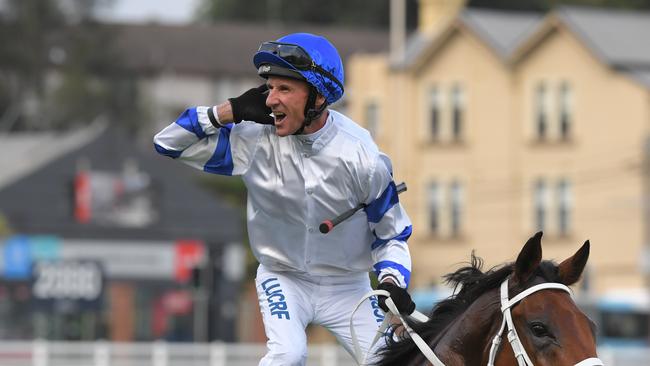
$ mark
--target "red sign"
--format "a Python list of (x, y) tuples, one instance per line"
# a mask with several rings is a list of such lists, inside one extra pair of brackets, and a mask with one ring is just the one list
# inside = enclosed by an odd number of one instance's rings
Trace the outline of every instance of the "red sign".
[(90, 178), (88, 172), (79, 172), (74, 179), (74, 216), (78, 223), (89, 223), (91, 216), (91, 199)]
[(168, 314), (182, 315), (190, 313), (192, 309), (193, 304), (192, 297), (190, 292), (186, 290), (173, 290), (165, 293), (162, 297), (162, 301), (164, 308)]
[(176, 242), (175, 251), (175, 280), (184, 284), (190, 280), (193, 268), (201, 265), (205, 258), (205, 246), (203, 242), (198, 240), (181, 240)]

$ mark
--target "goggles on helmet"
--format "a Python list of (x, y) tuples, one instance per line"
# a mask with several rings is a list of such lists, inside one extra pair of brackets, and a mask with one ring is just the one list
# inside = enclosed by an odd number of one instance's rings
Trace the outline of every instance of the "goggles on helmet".
[(344, 89), (342, 83), (331, 73), (315, 63), (315, 62), (301, 46), (293, 44), (268, 41), (261, 44), (258, 51), (268, 52), (278, 56), (300, 71), (313, 70), (323, 75), (336, 83), (343, 92)]

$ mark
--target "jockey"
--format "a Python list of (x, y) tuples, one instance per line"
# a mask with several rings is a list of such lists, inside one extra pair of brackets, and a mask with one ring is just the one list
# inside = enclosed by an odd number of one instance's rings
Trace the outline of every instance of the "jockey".
[[(399, 201), (389, 158), (379, 150), (369, 133), (343, 114), (327, 108), (344, 95), (343, 63), (335, 47), (325, 37), (304, 33), (294, 33), (271, 42), (263, 42), (252, 59), (259, 75), (267, 82), (215, 106), (188, 108), (178, 119), (155, 136), (154, 143), (158, 152), (210, 173), (241, 176), (248, 190), (247, 215), (249, 240), (252, 251), (259, 264), (256, 280), (258, 298), (267, 337), (268, 352), (259, 365), (304, 365), (307, 357), (307, 324), (319, 324), (331, 331), (348, 352), (352, 353), (351, 337), (348, 324), (355, 302), (371, 289), (368, 271), (374, 270), (380, 284), (378, 288), (388, 290), (401, 313), (411, 314), (415, 306), (406, 290), (411, 274), (411, 260), (407, 244), (412, 228), (410, 220)], [(367, 303), (354, 319), (362, 350), (367, 351), (383, 317), (378, 307), (385, 309), (384, 297)], [(361, 204), (368, 205), (325, 235), (318, 232), (319, 223)]]

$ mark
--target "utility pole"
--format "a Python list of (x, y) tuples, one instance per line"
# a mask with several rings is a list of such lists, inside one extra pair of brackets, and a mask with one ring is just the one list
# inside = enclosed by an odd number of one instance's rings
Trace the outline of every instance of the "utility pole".
[[(641, 171), (642, 176), (643, 194), (642, 200), (643, 212), (643, 246), (644, 248), (641, 261), (641, 269), (645, 275), (646, 287), (646, 291), (650, 292), (650, 136), (647, 136), (643, 146), (643, 167)], [(648, 344), (650, 344), (650, 318), (649, 316), (647, 325), (648, 329)]]
[(395, 65), (399, 64), (404, 61), (405, 53), (406, 31), (406, 4), (405, 0), (390, 0), (390, 64)]

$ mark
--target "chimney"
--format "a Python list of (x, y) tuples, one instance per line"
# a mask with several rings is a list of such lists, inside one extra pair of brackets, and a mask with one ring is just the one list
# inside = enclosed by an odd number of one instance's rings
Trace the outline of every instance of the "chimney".
[(406, 32), (406, 0), (390, 0), (390, 60), (393, 65), (399, 64), (404, 60), (405, 54)]
[(459, 13), (465, 7), (466, 0), (418, 0), (419, 4), (418, 13), (418, 32), (425, 33), (432, 33), (441, 29), (453, 21)]

